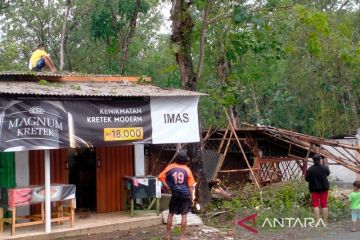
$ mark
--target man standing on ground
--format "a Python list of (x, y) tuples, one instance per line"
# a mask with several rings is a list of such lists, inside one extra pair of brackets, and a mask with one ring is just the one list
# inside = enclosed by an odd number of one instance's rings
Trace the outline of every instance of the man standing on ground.
[(194, 204), (195, 188), (196, 183), (194, 179), (193, 175), (190, 169), (186, 166), (188, 159), (185, 150), (179, 150), (176, 158), (175, 163), (169, 165), (162, 171), (158, 177), (159, 180), (163, 183), (165, 187), (171, 190), (172, 194), (169, 205), (169, 213), (167, 221), (167, 238), (170, 240), (171, 238), (171, 230), (173, 218), (173, 214), (181, 214), (182, 218), (181, 223), (181, 231), (180, 240), (185, 240), (185, 233), (187, 222), (187, 215), (190, 211), (190, 207)]
[(315, 153), (312, 158), (315, 164), (309, 168), (306, 173), (305, 179), (309, 184), (309, 189), (311, 194), (315, 217), (316, 223), (318, 223), (320, 216), (320, 211), (319, 206), (321, 206), (323, 217), (325, 224), (327, 224), (328, 216), (328, 211), (327, 204), (328, 198), (329, 182), (327, 178), (330, 174), (329, 168), (321, 163), (321, 155)]
[(45, 65), (51, 72), (55, 72), (57, 70), (56, 69), (50, 56), (46, 53), (45, 48), (43, 44), (39, 44), (37, 50), (34, 51), (30, 59), (29, 65), (29, 69), (35, 71), (41, 71), (41, 70)]

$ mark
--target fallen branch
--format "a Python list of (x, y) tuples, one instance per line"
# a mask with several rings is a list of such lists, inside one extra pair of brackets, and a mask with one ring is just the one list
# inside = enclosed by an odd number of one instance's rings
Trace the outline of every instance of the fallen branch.
[(213, 213), (207, 217), (211, 218), (225, 213), (227, 213), (230, 211), (219, 211), (221, 212), (217, 212)]

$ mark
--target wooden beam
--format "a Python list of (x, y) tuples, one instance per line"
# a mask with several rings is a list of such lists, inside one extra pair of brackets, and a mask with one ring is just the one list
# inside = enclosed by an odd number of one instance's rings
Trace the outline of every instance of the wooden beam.
[(260, 188), (260, 186), (256, 177), (254, 173), (254, 171), (252, 171), (252, 167), (251, 167), (244, 151), (241, 143), (237, 135), (235, 127), (234, 128), (233, 123), (230, 118), (225, 108), (224, 108), (227, 118), (237, 141), (239, 148), (240, 148), (245, 161), (248, 167), (249, 170), (250, 168), (250, 172), (259, 190)]
[[(230, 129), (229, 124), (226, 129), (222, 139), (221, 138), (221, 142), (220, 145), (218, 149), (218, 153), (221, 153), (221, 151), (225, 141), (228, 134), (229, 129), (229, 127)], [(230, 141), (232, 134), (231, 134), (229, 138), (229, 142)]]
[(0, 207), (0, 233), (3, 232), (3, 222), (4, 224), (3, 217), (3, 208)]
[(258, 171), (261, 169), (259, 168), (254, 168), (250, 169), (240, 169), (226, 170), (222, 170), (218, 172), (224, 173), (239, 172), (243, 172), (254, 171)]
[[(232, 140), (228, 140), (224, 153), (223, 155), (222, 153), (222, 156), (216, 167), (215, 174), (214, 178), (216, 179), (218, 175), (219, 170), (220, 170), (227, 155), (229, 146), (231, 141)], [(234, 132), (230, 131), (230, 138), (232, 137), (233, 133)]]
[(358, 146), (351, 145), (337, 142), (326, 139), (310, 136), (304, 134), (293, 132), (286, 130), (282, 129), (270, 128), (261, 128), (266, 132), (270, 132), (284, 136), (284, 135), (296, 138), (297, 140), (315, 144), (324, 145), (335, 146), (342, 147), (359, 151), (360, 147)]

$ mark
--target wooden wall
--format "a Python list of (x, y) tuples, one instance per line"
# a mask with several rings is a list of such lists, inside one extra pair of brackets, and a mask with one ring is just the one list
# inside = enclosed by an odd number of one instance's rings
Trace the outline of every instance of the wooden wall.
[[(67, 170), (68, 153), (67, 149), (54, 149), (50, 151), (50, 155), (51, 183), (57, 183), (68, 184), (68, 168)], [(30, 185), (44, 185), (45, 179), (44, 159), (45, 155), (44, 150), (34, 150), (29, 152), (29, 181)], [(40, 213), (40, 205), (39, 204), (35, 205), (31, 205), (31, 211), (33, 214)]]
[[(97, 163), (96, 170), (97, 206), (97, 212), (110, 212), (124, 210), (124, 189), (123, 176), (132, 176), (134, 173), (134, 160), (133, 145), (130, 146), (102, 147), (96, 148), (96, 159)], [(50, 150), (51, 168), (51, 183), (68, 183), (69, 179), (67, 165), (68, 157), (68, 153), (67, 149), (62, 149), (58, 150)], [(29, 151), (29, 160), (30, 182), (31, 185), (44, 184), (44, 150), (37, 150), (35, 151)]]
[[(59, 183), (68, 184), (68, 168), (67, 170), (68, 153), (67, 149), (55, 149), (50, 151), (50, 155), (51, 177), (51, 183)], [(44, 150), (35, 150), (33, 151), (29, 151), (29, 169), (30, 183), (31, 185), (44, 184)]]
[(118, 146), (116, 147), (102, 147), (96, 149), (97, 159), (97, 212), (110, 212), (124, 210), (124, 189), (123, 176), (130, 176), (134, 174), (134, 160), (133, 146)]

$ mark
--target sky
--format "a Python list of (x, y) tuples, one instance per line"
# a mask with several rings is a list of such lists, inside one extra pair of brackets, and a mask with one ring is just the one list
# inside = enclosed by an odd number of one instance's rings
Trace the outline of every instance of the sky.
[(160, 28), (160, 33), (167, 34), (169, 34), (171, 31), (171, 22), (170, 17), (171, 3), (167, 1), (163, 2), (162, 2), (160, 6), (159, 6), (161, 14), (162, 14), (163, 18), (164, 19), (163, 24)]

